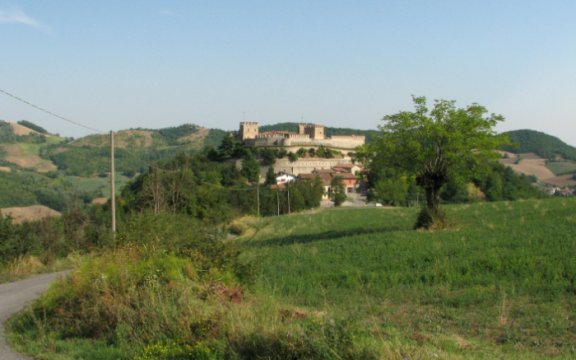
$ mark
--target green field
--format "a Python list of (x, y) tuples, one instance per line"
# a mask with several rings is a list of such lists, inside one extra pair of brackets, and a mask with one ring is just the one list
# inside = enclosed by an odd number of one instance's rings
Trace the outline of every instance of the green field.
[(557, 162), (549, 162), (547, 166), (554, 174), (558, 176), (563, 175), (569, 174), (576, 173), (576, 162), (570, 161), (561, 161)]
[(272, 296), (281, 302), (302, 308), (309, 313), (318, 312), (355, 321), (364, 331), (364, 341), (376, 343), (388, 358), (538, 358), (557, 355), (563, 358), (576, 358), (576, 201), (560, 199), (449, 206), (446, 211), (455, 224), (447, 231), (419, 232), (412, 230), (417, 209), (339, 209), (246, 222), (249, 228), (243, 238), (244, 256), (258, 264), (257, 291), (261, 296)]
[[(75, 188), (81, 192), (91, 193), (95, 193), (99, 196), (108, 197), (110, 196), (110, 181), (108, 177), (88, 177), (68, 176), (64, 176), (65, 180), (71, 183)], [(125, 184), (130, 180), (128, 177), (121, 175), (116, 175), (115, 180), (116, 188), (119, 192)]]

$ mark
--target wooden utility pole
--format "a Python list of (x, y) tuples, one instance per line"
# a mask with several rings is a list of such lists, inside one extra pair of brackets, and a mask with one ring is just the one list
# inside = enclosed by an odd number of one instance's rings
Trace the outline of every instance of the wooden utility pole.
[(290, 195), (290, 186), (288, 186), (288, 182), (286, 185), (288, 201), (288, 214), (292, 213), (291, 212)]
[(277, 216), (281, 215), (280, 214), (280, 210), (279, 197), (279, 190), (277, 190)]
[(260, 217), (260, 191), (259, 182), (257, 185), (257, 216)]
[(113, 131), (110, 131), (110, 175), (111, 197), (110, 201), (111, 205), (111, 226), (112, 234), (115, 235), (116, 229), (116, 218), (115, 195), (115, 167), (114, 144), (114, 135)]

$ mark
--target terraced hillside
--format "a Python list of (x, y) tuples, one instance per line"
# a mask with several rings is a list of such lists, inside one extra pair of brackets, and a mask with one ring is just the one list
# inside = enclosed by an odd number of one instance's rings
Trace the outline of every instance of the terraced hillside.
[(576, 148), (565, 143), (561, 140), (557, 138), (541, 132), (530, 130), (518, 130), (507, 132), (513, 144), (503, 148), (504, 158), (500, 161), (505, 165), (509, 166), (519, 173), (535, 176), (540, 181), (547, 184), (561, 187), (570, 186), (576, 186)]

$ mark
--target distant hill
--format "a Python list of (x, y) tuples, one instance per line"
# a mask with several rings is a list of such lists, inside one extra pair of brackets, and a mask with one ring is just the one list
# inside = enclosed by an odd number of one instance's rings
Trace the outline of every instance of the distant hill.
[[(119, 131), (115, 133), (115, 152), (117, 171), (130, 176), (145, 169), (150, 163), (171, 157), (181, 152), (201, 150), (205, 146), (218, 146), (225, 134), (224, 130), (209, 129), (190, 124), (180, 126), (160, 129), (156, 130), (139, 128)], [(91, 176), (108, 173), (109, 164), (109, 134), (95, 134), (46, 148), (43, 155), (54, 162), (60, 170), (68, 175), (83, 176)]]
[[(0, 207), (23, 206), (41, 204), (60, 211), (70, 199), (75, 198), (88, 202), (95, 197), (108, 196), (109, 150), (109, 134), (96, 134), (77, 139), (65, 138), (50, 134), (43, 128), (28, 121), (22, 121), (15, 123), (0, 120)], [(180, 126), (155, 130), (149, 129), (133, 129), (120, 131), (115, 134), (115, 152), (118, 188), (131, 177), (147, 168), (151, 163), (171, 158), (182, 152), (197, 151), (206, 146), (217, 147), (226, 133), (222, 130), (202, 128), (196, 125), (186, 124)]]
[(535, 153), (546, 159), (555, 160), (560, 157), (566, 160), (571, 160), (576, 161), (576, 148), (565, 143), (556, 137), (538, 131), (530, 130), (515, 130), (506, 133), (515, 145), (516, 146), (505, 146), (501, 149), (503, 150), (518, 154), (525, 153)]
[[(375, 130), (363, 130), (347, 128), (325, 127), (325, 136), (340, 135), (362, 135), (366, 136), (366, 143), (372, 142), (379, 131)], [(298, 132), (298, 123), (288, 122), (271, 125), (266, 125), (260, 126), (260, 131), (287, 131)]]

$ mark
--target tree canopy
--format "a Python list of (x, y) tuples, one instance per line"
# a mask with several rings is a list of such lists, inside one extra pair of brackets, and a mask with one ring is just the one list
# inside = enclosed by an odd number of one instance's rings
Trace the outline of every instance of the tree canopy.
[(404, 111), (383, 117), (385, 124), (380, 127), (381, 132), (375, 148), (377, 161), (400, 172), (414, 176), (417, 184), (424, 189), (426, 196), (426, 206), (421, 213), (416, 226), (427, 228), (444, 223), (444, 216), (440, 208), (440, 193), (443, 186), (447, 184), (449, 177), (471, 177), (477, 170), (485, 168), (480, 165), (498, 156), (494, 150), (506, 142), (506, 138), (495, 133), (494, 126), (504, 118), (500, 115), (488, 114), (487, 109), (477, 104), (472, 104), (463, 108), (456, 108), (455, 101), (443, 100), (436, 100), (432, 108), (428, 109), (425, 97), (413, 97), (414, 111)]

